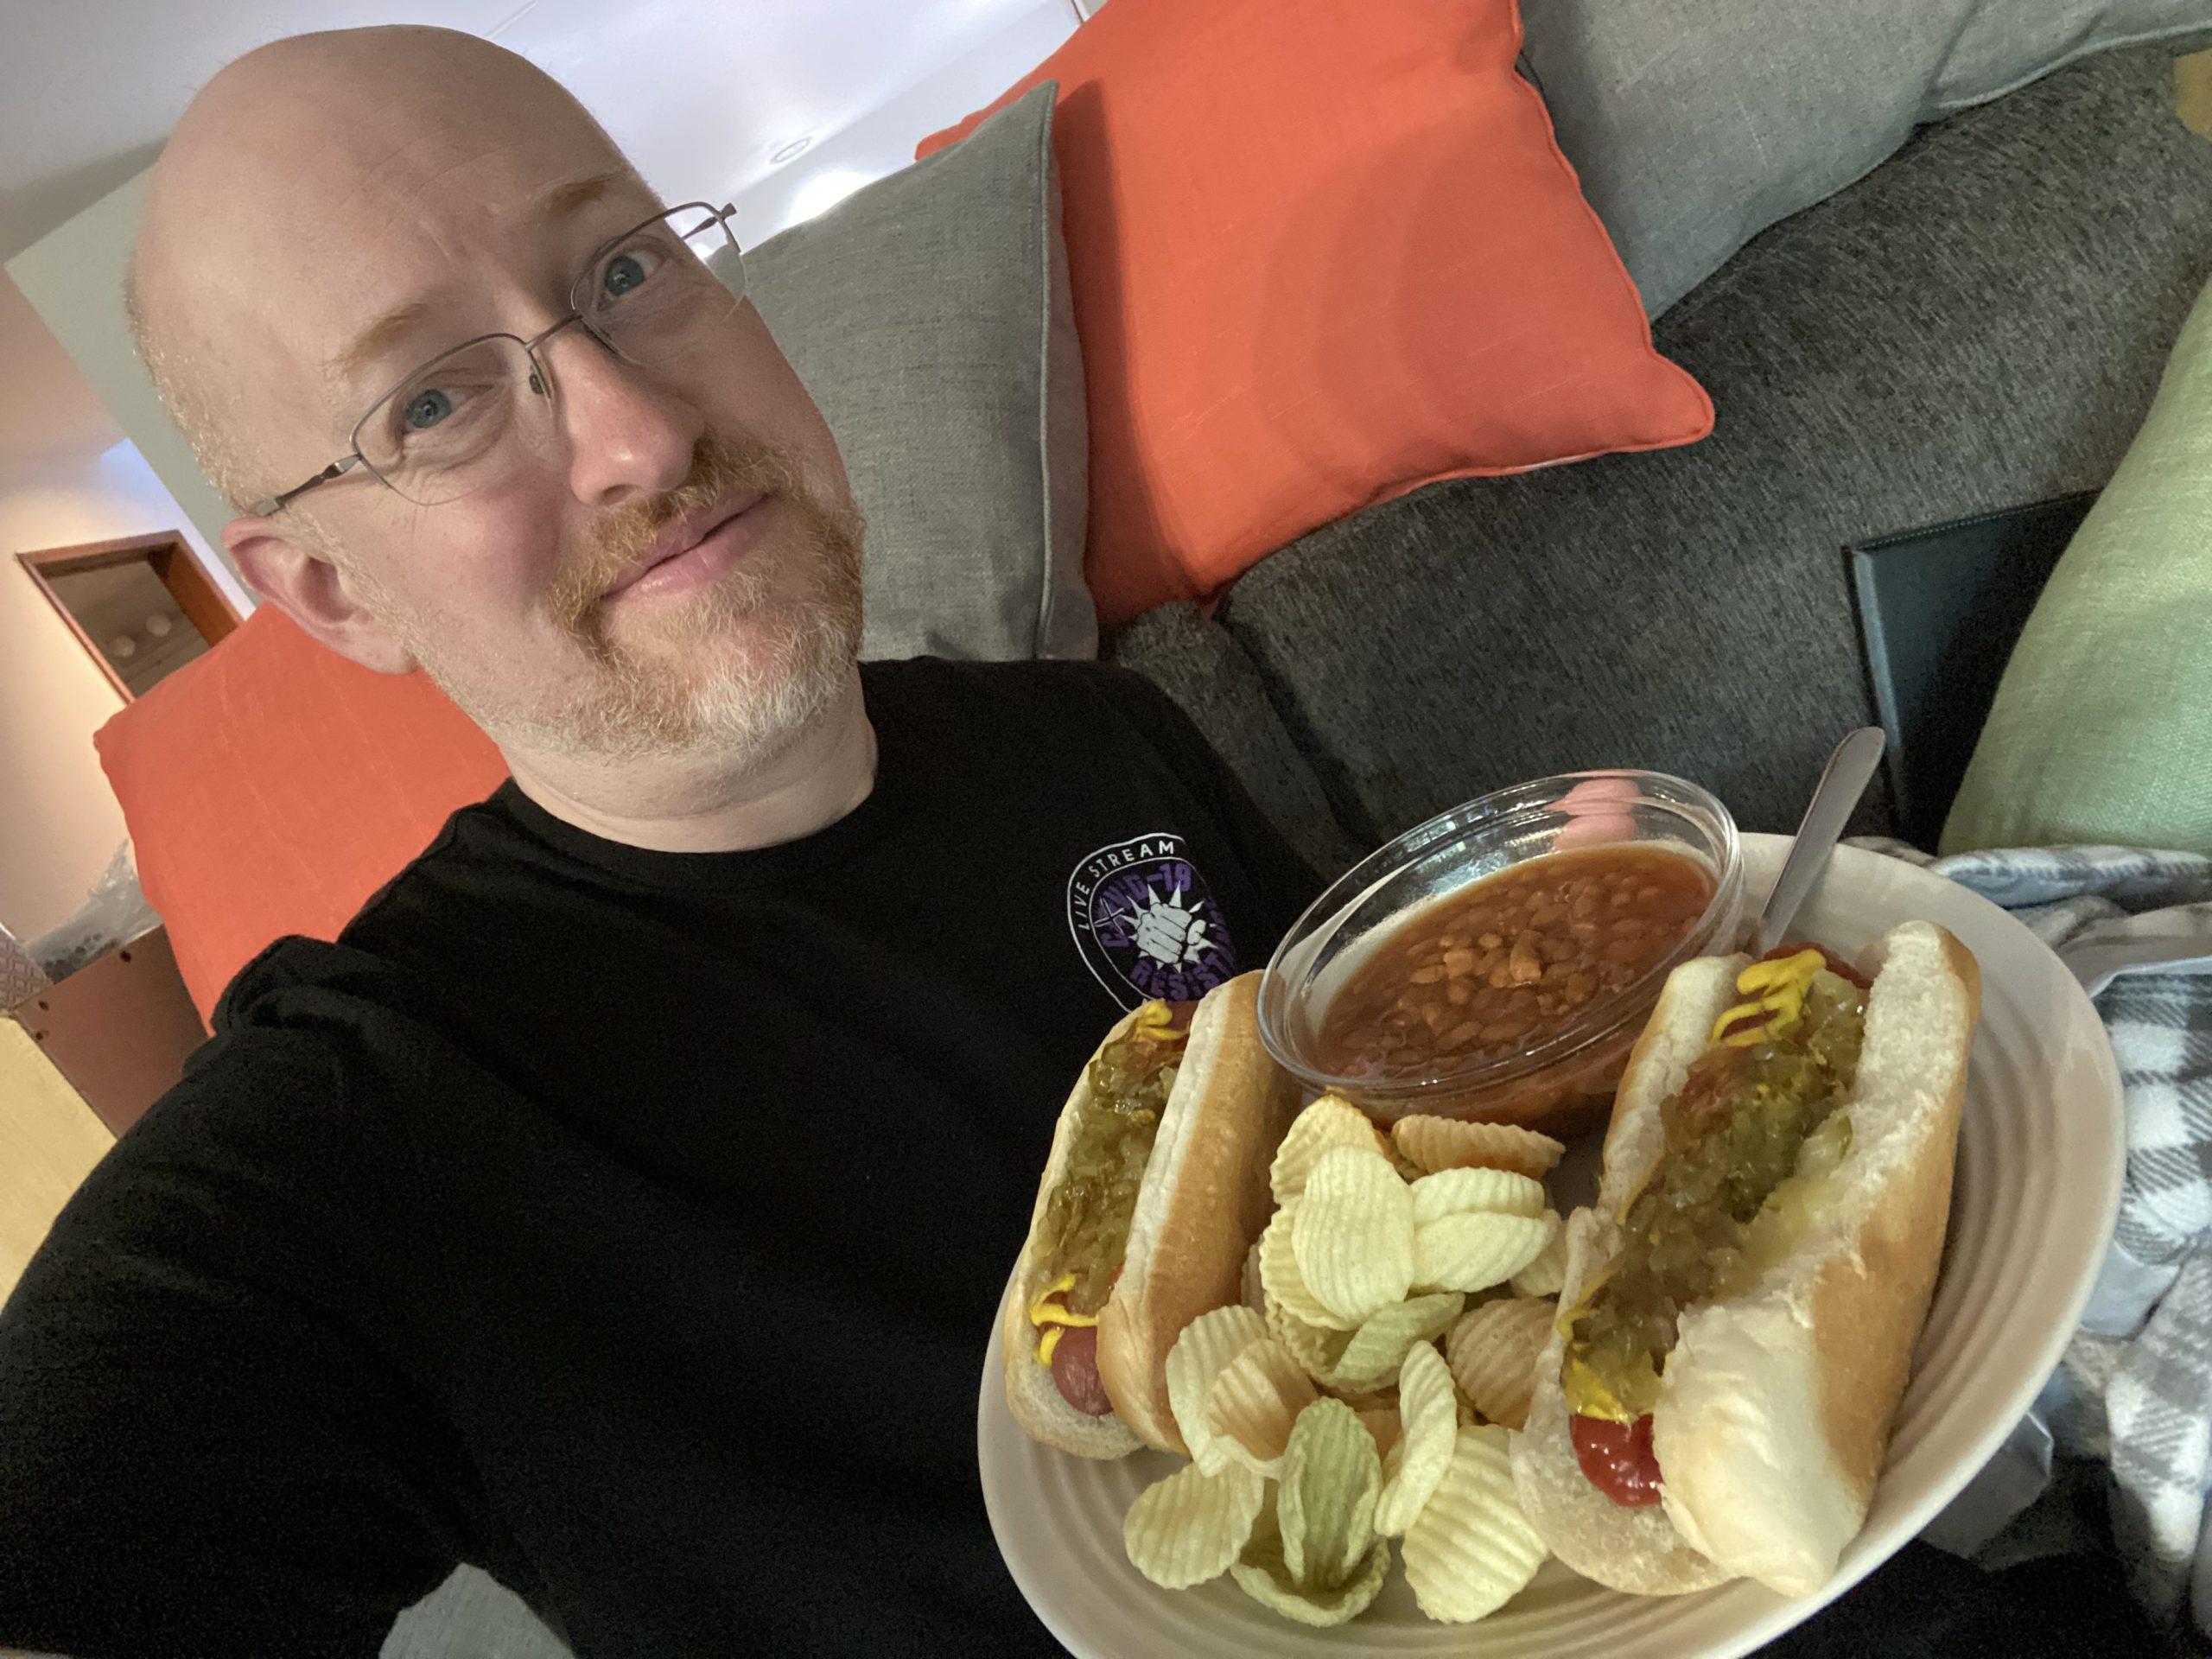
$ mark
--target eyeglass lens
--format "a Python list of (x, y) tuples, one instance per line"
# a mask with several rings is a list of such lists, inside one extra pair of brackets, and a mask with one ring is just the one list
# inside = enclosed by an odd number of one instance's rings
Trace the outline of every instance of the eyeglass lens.
[[(498, 335), (472, 342), (430, 361), (382, 401), (360, 424), (354, 440), (365, 462), (403, 497), (425, 506), (451, 500), (493, 483), (518, 460), (547, 449), (554, 429), (553, 399), (541, 375), (542, 362), (515, 336)], [(603, 247), (575, 283), (570, 301), (585, 328), (616, 356), (643, 368), (678, 359), (727, 318), (742, 297), (741, 269), (734, 241), (721, 219), (691, 206), (650, 220)]]

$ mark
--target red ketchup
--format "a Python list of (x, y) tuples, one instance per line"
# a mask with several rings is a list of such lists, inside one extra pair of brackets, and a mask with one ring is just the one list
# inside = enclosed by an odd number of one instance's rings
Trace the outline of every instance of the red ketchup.
[(1659, 1502), (1662, 1477), (1652, 1447), (1652, 1420), (1649, 1413), (1627, 1424), (1577, 1414), (1571, 1418), (1571, 1436), (1580, 1466), (1586, 1478), (1616, 1504), (1625, 1507), (1647, 1506)]

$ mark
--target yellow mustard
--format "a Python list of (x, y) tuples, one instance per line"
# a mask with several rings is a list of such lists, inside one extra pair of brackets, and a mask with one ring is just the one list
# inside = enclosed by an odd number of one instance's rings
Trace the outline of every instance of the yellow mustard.
[(1077, 1284), (1076, 1275), (1072, 1273), (1063, 1275), (1035, 1299), (1030, 1307), (1028, 1316), (1032, 1325), (1040, 1331), (1037, 1356), (1038, 1363), (1048, 1365), (1065, 1327), (1096, 1327), (1098, 1317), (1077, 1313), (1055, 1299), (1064, 1296)]
[[(1743, 970), (1737, 982), (1738, 994), (1751, 999), (1730, 1007), (1715, 1020), (1708, 1041), (1731, 1047), (1748, 1046), (1783, 1035), (1802, 1020), (1805, 994), (1826, 960), (1820, 950), (1809, 948), (1787, 958), (1752, 963)], [(1728, 1028), (1740, 1020), (1764, 1013), (1771, 1016), (1732, 1033)]]

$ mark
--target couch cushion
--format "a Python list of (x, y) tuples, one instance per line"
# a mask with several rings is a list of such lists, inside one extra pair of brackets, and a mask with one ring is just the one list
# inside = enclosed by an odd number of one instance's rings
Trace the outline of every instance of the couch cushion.
[(1332, 879), (1367, 850), (1338, 823), (1318, 781), (1267, 699), (1263, 681), (1233, 638), (1218, 624), (1189, 602), (1175, 601), (1156, 607), (1116, 633), (1107, 650), (1110, 659), (1145, 674), (1182, 706), (1247, 788), (1265, 816), (1325, 879)]
[(131, 834), (142, 887), (165, 922), (181, 976), (204, 1019), (234, 973), (269, 943), (288, 932), (331, 939), (366, 899), (427, 845), (451, 810), (488, 794), (507, 774), (499, 750), (423, 677), (375, 674), (322, 647), (272, 606), (264, 605), (219, 645), (123, 709), (95, 734), (96, 746)]
[[(1754, 830), (1790, 830), (1827, 750), (1846, 727), (1872, 721), (1839, 549), (1868, 536), (2103, 485), (2144, 416), (2169, 343), (2212, 266), (2212, 147), (2176, 120), (2171, 57), (2154, 48), (2096, 58), (1931, 130), (1860, 185), (1769, 232), (1661, 323), (1659, 342), (1713, 388), (1724, 416), (1710, 441), (1677, 454), (1615, 458), (1516, 480), (1445, 484), (1325, 529), (1263, 563), (1239, 582), (1220, 615), (1255, 660), (1348, 828), (1374, 840), (1488, 789), (1565, 768), (1652, 766), (1705, 781)], [(1878, 792), (1856, 827), (1891, 828)]]
[(1712, 272), (1761, 229), (1854, 181), (1896, 149), (1918, 124), (1982, 103), (2089, 53), (2171, 35), (2212, 33), (2203, 0), (1853, 0), (1849, 4), (1684, 4), (1682, 0), (1549, 0), (1529, 8), (1526, 60), (1548, 103), (1560, 142), (1655, 316)]
[(1164, 599), (1205, 594), (1312, 526), (1439, 477), (1504, 473), (1600, 453), (1683, 444), (1708, 430), (1712, 408), (1694, 381), (1653, 353), (1639, 301), (1553, 143), (1541, 99), (1514, 69), (1519, 31), (1511, 0), (1114, 0), (1015, 91), (1055, 77), (1062, 87), (1057, 133), (1076, 313), (1090, 397), (1090, 577), (1103, 620), (1120, 621)]
[(2115, 475), (2058, 563), (2012, 654), (1944, 831), (1942, 851), (2069, 842), (2112, 842), (2212, 854), (2212, 289), (2196, 302), (2168, 365), (2149, 416)]
[(1083, 575), (1087, 439), (1082, 369), (1069, 293), (1052, 141), (1054, 91), (1040, 86), (948, 151), (865, 188), (820, 218), (796, 226), (744, 253), (747, 290), (818, 404), (839, 442), (857, 502), (868, 522), (864, 657), (929, 655), (990, 659), (1094, 656), (1096, 618)]

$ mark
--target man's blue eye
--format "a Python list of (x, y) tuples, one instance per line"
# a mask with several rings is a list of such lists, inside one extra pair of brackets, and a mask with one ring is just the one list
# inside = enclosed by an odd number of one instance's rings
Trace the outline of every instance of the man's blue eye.
[(452, 401), (442, 390), (429, 388), (416, 392), (408, 400), (402, 411), (403, 422), (409, 430), (418, 431), (435, 426), (452, 412)]
[(616, 256), (608, 261), (602, 276), (603, 290), (607, 297), (619, 298), (629, 293), (645, 282), (650, 273), (635, 256), (627, 253)]

